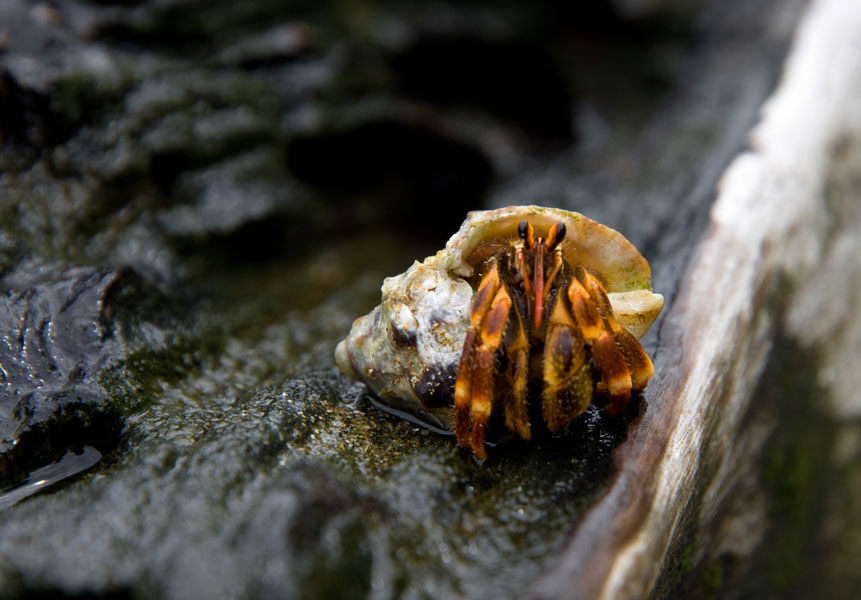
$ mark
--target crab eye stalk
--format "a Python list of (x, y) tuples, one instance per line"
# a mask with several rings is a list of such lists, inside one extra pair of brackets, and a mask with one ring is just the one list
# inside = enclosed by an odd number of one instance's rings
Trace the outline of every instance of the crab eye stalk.
[(555, 224), (555, 226), (550, 229), (545, 245), (546, 251), (550, 252), (564, 239), (566, 232), (565, 225), (560, 221)]
[(532, 225), (528, 221), (524, 220), (519, 223), (518, 232), (519, 236), (524, 243), (527, 249), (531, 250), (534, 244), (534, 231)]

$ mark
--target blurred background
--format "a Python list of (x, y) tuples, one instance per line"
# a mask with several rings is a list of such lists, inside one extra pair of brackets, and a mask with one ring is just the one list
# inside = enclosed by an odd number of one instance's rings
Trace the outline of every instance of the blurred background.
[[(0, 7), (0, 267), (3, 388), (0, 413), (0, 597), (108, 597), (485, 598), (524, 595), (582, 512), (606, 487), (612, 449), (625, 438), (626, 424), (590, 411), (567, 439), (502, 449), (494, 462), (477, 471), (449, 440), (374, 410), (359, 387), (336, 372), (331, 351), (355, 318), (378, 304), (380, 282), (442, 247), (470, 210), (537, 203), (579, 211), (625, 234), (652, 263), (654, 287), (671, 306), (685, 263), (706, 225), (718, 177), (746, 142), (763, 101), (773, 91), (805, 3), (798, 0), (623, 0), (512, 2), (137, 0), (3, 1)], [(740, 566), (723, 580), (689, 565), (663, 579), (669, 598), (731, 589), (784, 591), (771, 565)], [(660, 322), (643, 342), (650, 353), (658, 347)]]

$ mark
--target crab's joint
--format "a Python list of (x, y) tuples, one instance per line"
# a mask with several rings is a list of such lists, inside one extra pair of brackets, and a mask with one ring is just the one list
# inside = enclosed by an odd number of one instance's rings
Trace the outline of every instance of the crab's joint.
[(502, 340), (502, 335), (508, 316), (511, 306), (511, 299), (504, 287), (500, 288), (496, 294), (490, 309), (489, 313), (484, 322), (482, 329), (482, 342), (488, 345), (499, 346)]
[(579, 265), (575, 271), (575, 276), (583, 286), (600, 314), (605, 327), (614, 335), (618, 333), (621, 328), (614, 316), (612, 308), (605, 290), (602, 284), (598, 278), (590, 272)]
[(481, 281), (471, 308), (470, 315), (470, 321), (473, 326), (479, 327), (487, 312), (500, 286), (499, 270), (497, 261), (493, 260), (490, 269)]
[(592, 343), (600, 336), (603, 331), (603, 324), (601, 316), (596, 305), (592, 302), (588, 293), (581, 283), (575, 277), (570, 284), (568, 291), (568, 295), (572, 309), (572, 313), (587, 343)]
[(556, 276), (562, 266), (563, 260), (562, 249), (560, 245), (557, 245), (554, 251), (554, 264), (545, 284), (544, 299), (546, 305), (548, 297)]
[(613, 415), (621, 412), (625, 407), (630, 397), (632, 386), (632, 378), (625, 357), (613, 338), (609, 333), (604, 331), (592, 345), (592, 355), (596, 366), (611, 398), (611, 404), (607, 411)]
[(527, 299), (531, 298), (531, 283), (526, 271), (526, 253), (525, 246), (526, 242), (524, 240), (520, 240), (515, 243), (515, 255), (516, 267), (520, 275), (524, 288)]
[(651, 360), (637, 339), (629, 332), (624, 328), (620, 327), (619, 331), (615, 336), (616, 342), (625, 358), (630, 371), (633, 390), (638, 391), (645, 389), (649, 380), (654, 373), (654, 367)]

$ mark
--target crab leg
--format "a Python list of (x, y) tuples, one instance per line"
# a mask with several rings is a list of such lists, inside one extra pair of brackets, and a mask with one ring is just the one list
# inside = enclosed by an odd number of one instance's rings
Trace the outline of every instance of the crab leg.
[(592, 355), (607, 391), (611, 397), (611, 402), (608, 412), (616, 414), (622, 411), (627, 404), (632, 389), (643, 389), (653, 373), (652, 363), (634, 336), (619, 325), (614, 316), (610, 303), (603, 286), (596, 277), (579, 266), (575, 273), (576, 278), (582, 285), (601, 317), (603, 329), (592, 344)]
[(473, 300), (470, 312), (470, 326), (467, 331), (459, 364), (458, 373), (455, 385), (455, 417), (454, 428), (459, 444), (463, 446), (469, 446), (470, 412), (473, 382), (473, 360), (476, 348), (476, 339), (487, 314), (491, 309), (492, 303), (500, 286), (500, 282), (497, 264), (495, 260), (481, 282)]
[(582, 269), (583, 275), (591, 288), (591, 296), (596, 302), (598, 310), (602, 316), (605, 327), (612, 335), (613, 339), (624, 357), (630, 374), (631, 386), (633, 390), (643, 390), (654, 373), (653, 363), (637, 339), (626, 329), (618, 324), (615, 318), (603, 285), (593, 275)]
[(586, 342), (590, 344), (597, 340), (604, 330), (600, 312), (587, 291), (577, 278), (573, 278), (568, 290), (568, 296), (571, 303), (572, 313), (583, 335)]
[(477, 326), (470, 326), (467, 331), (459, 363), (457, 379), (455, 385), (455, 408), (454, 431), (460, 446), (468, 446), (470, 419), (469, 413), (472, 390), (472, 365)]
[(497, 292), (481, 330), (481, 345), (477, 348), (472, 367), (472, 395), (471, 399), (472, 417), (472, 428), (470, 444), (477, 459), (484, 460), (487, 456), (484, 447), (484, 434), (487, 422), (490, 417), (493, 397), (495, 354), (501, 343), (511, 306), (511, 298), (503, 286)]
[(632, 382), (630, 372), (624, 356), (613, 338), (605, 330), (592, 345), (592, 356), (608, 392), (611, 398), (611, 403), (607, 410), (611, 414), (617, 414), (624, 410), (630, 397)]
[(548, 322), (548, 333), (545, 345), (543, 367), (544, 388), (542, 395), (542, 414), (547, 427), (553, 434), (562, 431), (567, 424), (586, 410), (592, 399), (593, 384), (586, 358), (585, 341), (581, 332), (565, 307), (563, 298), (558, 296)]
[(516, 312), (514, 318), (515, 326), (515, 332), (512, 340), (507, 345), (507, 353), (509, 360), (507, 372), (507, 378), (511, 385), (511, 397), (505, 400), (505, 421), (508, 429), (519, 434), (521, 438), (527, 441), (531, 440), (531, 432), (528, 414), (527, 383), (528, 379), (529, 349), (528, 340), (520, 317)]
[(624, 355), (631, 373), (632, 385), (632, 389), (636, 391), (643, 390), (654, 373), (654, 365), (642, 346), (633, 334), (628, 331), (624, 327), (620, 327), (620, 331), (616, 333), (615, 338), (617, 344)]

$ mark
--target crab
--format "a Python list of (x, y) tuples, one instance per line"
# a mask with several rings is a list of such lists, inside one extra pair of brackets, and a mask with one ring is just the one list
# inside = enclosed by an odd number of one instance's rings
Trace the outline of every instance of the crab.
[(513, 206), (495, 210), (472, 212), (444, 249), (383, 283), (381, 305), (355, 321), (349, 335), (335, 349), (336, 364), (348, 375), (369, 386), (379, 407), (451, 434), (479, 460), (487, 459), (486, 441), (514, 436), (529, 441), (540, 424), (553, 435), (561, 432), (594, 401), (610, 413), (623, 412), (632, 394), (644, 390), (655, 369), (639, 341), (663, 309), (663, 296), (652, 292), (649, 263), (623, 235), (576, 212), (535, 206)]
[(615, 415), (625, 408), (632, 392), (644, 390), (654, 371), (653, 364), (637, 339), (618, 323), (599, 275), (580, 265), (571, 265), (564, 257), (561, 244), (567, 230), (561, 220), (551, 226), (545, 238), (536, 237), (533, 225), (527, 220), (521, 220), (518, 227), (519, 240), (489, 256), (470, 309), (470, 325), (465, 335), (454, 392), (454, 430), (460, 445), (471, 449), (477, 459), (486, 460), (485, 430), (495, 404), (503, 408), (506, 427), (526, 441), (531, 440), (531, 426), (529, 418), (529, 381), (542, 381), (540, 401), (543, 421), (550, 433), (559, 433), (592, 402), (594, 390), (609, 397), (608, 412)]

